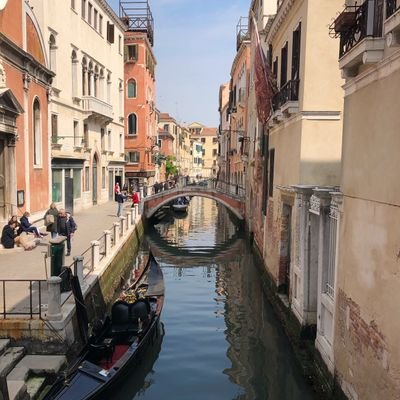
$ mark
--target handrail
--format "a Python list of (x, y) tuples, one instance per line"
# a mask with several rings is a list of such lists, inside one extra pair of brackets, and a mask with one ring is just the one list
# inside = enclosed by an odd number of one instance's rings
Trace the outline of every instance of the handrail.
[[(42, 307), (42, 283), (47, 284), (46, 280), (34, 279), (0, 279), (3, 294), (2, 298), (3, 302), (3, 309), (1, 313), (4, 319), (6, 319), (8, 315), (22, 315), (24, 316), (29, 315), (32, 320), (34, 315), (38, 315), (41, 319)], [(11, 311), (7, 311), (6, 299), (6, 295), (7, 283), (29, 283), (29, 312)], [(36, 289), (32, 286), (37, 282), (38, 284), (38, 298), (37, 305), (34, 305), (34, 292)], [(37, 308), (38, 312), (33, 310)]]

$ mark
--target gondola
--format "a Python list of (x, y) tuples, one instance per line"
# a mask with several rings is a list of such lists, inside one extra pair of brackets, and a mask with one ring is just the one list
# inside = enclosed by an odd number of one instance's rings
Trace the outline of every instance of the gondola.
[(186, 204), (173, 204), (172, 207), (174, 211), (179, 212), (186, 212), (188, 207), (188, 205)]
[(111, 398), (110, 391), (114, 389), (116, 384), (132, 372), (132, 368), (140, 364), (140, 358), (146, 350), (156, 342), (156, 338), (159, 333), (160, 316), (164, 301), (164, 283), (162, 271), (154, 257), (150, 254), (149, 259), (141, 275), (129, 289), (123, 292), (117, 301), (112, 306), (111, 315), (95, 329), (77, 362), (75, 368), (55, 384), (46, 396), (46, 400), (82, 400)]

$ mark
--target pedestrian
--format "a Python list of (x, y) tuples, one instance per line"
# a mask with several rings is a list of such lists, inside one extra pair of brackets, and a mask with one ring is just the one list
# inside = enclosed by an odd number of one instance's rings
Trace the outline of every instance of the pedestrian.
[(30, 214), (27, 210), (23, 215), (20, 220), (20, 233), (24, 232), (29, 233), (34, 233), (35, 237), (38, 238), (42, 238), (42, 237), (47, 235), (47, 233), (41, 233), (37, 227), (30, 223), (29, 218)]
[(117, 197), (118, 193), (122, 192), (121, 191), (119, 184), (119, 182), (116, 182), (114, 188), (115, 201), (117, 201)]
[(46, 212), (44, 216), (44, 223), (46, 227), (46, 231), (51, 233), (51, 238), (53, 239), (57, 237), (57, 221), (58, 213), (59, 215), (55, 202), (51, 203), (49, 208)]
[(137, 203), (138, 205), (140, 201), (139, 194), (138, 192), (134, 192), (132, 196), (132, 209)]
[(159, 191), (159, 184), (157, 180), (154, 185), (155, 194), (157, 194)]
[(122, 212), (123, 206), (123, 204), (125, 200), (125, 196), (120, 192), (116, 194), (117, 208), (117, 217), (120, 217)]
[(57, 219), (57, 230), (58, 234), (66, 237), (67, 247), (67, 251), (66, 256), (70, 256), (71, 252), (71, 240), (74, 234), (77, 229), (77, 225), (74, 220), (70, 213), (67, 213), (64, 209), (60, 209)]
[(18, 230), (18, 222), (12, 219), (10, 219), (7, 225), (5, 225), (2, 231), (1, 239), (1, 243), (4, 247), (6, 249), (10, 249), (14, 248), (15, 244), (18, 244), (19, 240), (19, 237), (17, 232)]

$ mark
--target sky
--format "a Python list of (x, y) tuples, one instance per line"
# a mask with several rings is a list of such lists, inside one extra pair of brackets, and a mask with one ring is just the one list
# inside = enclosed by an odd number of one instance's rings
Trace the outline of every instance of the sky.
[[(219, 85), (230, 81), (230, 70), (236, 51), (236, 25), (241, 16), (247, 16), (251, 0), (150, 0), (150, 6), (153, 14), (155, 31), (154, 38), (154, 50), (157, 61), (156, 80), (156, 106), (162, 112), (167, 112), (177, 119), (178, 123), (190, 123), (195, 121), (210, 127), (217, 127), (219, 118), (218, 111), (218, 105)], [(118, 0), (108, 0), (109, 4), (113, 7), (118, 14)]]

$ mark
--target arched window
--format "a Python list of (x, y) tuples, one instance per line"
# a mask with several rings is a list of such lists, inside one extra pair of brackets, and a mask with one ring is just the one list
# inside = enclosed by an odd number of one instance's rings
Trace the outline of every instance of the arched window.
[(127, 89), (127, 97), (130, 98), (136, 98), (137, 96), (137, 89), (136, 80), (134, 79), (130, 79), (128, 80)]
[(82, 61), (82, 94), (83, 96), (87, 95), (87, 82), (88, 78), (87, 69), (87, 62), (86, 58), (83, 58)]
[(56, 46), (56, 42), (55, 38), (53, 34), (51, 34), (49, 40), (49, 46), (50, 70), (54, 72), (56, 72), (56, 51), (57, 47)]
[(34, 166), (41, 166), (41, 124), (40, 105), (39, 101), (36, 97), (33, 104), (33, 160)]
[(72, 65), (72, 97), (78, 97), (78, 59), (75, 50), (73, 50), (71, 55)]
[(128, 134), (131, 135), (136, 135), (137, 133), (137, 116), (134, 114), (130, 114), (128, 117)]

